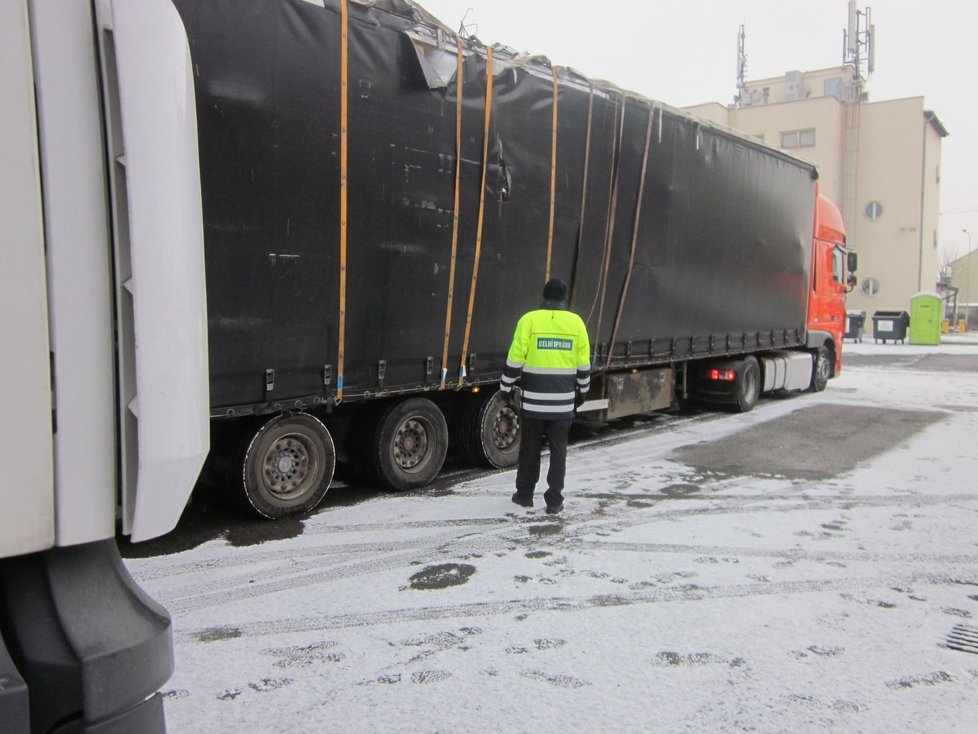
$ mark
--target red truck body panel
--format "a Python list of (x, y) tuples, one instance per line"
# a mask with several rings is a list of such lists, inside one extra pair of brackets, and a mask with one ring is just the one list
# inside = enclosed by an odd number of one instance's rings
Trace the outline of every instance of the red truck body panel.
[(846, 241), (845, 229), (841, 213), (835, 204), (823, 196), (817, 195), (814, 226), (811, 278), (811, 288), (809, 296), (808, 332), (819, 331), (831, 334), (834, 345), (834, 375), (838, 375), (842, 366), (842, 340), (845, 329), (846, 314), (845, 309), (846, 279), (845, 275)]

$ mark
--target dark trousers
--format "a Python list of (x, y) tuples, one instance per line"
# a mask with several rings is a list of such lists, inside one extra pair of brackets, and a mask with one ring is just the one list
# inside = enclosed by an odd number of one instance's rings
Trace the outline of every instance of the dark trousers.
[(540, 473), (541, 451), (545, 435), (550, 447), (549, 467), (547, 477), (548, 489), (543, 496), (548, 506), (560, 505), (563, 500), (562, 492), (565, 478), (568, 436), (572, 421), (568, 419), (560, 420), (542, 420), (528, 417), (524, 412), (521, 416), (519, 461), (516, 482), (517, 495), (528, 499), (532, 498)]

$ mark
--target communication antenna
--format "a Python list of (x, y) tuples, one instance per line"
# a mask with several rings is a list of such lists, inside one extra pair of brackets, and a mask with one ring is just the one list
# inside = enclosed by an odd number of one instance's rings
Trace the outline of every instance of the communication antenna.
[(847, 27), (844, 31), (843, 44), (843, 64), (852, 64), (858, 76), (862, 74), (864, 65), (868, 76), (875, 71), (875, 26), (872, 22), (871, 8), (867, 7), (862, 11), (858, 9), (856, 0), (851, 0), (848, 4), (848, 22)]
[(738, 29), (737, 44), (737, 93), (735, 97), (735, 107), (739, 109), (744, 104), (747, 89), (746, 84), (747, 62), (747, 57), (745, 49), (746, 34), (745, 33), (745, 24), (741, 24)]
[(468, 39), (475, 39), (477, 36), (479, 27), (477, 23), (468, 23), (466, 22), (469, 16), (469, 14), (473, 12), (473, 8), (469, 7), (460, 22), (458, 34), (461, 38)]
[[(858, 195), (858, 176), (861, 106), (868, 98), (864, 90), (865, 79), (873, 73), (875, 66), (874, 54), (875, 38), (875, 27), (872, 22), (871, 8), (859, 9), (856, 0), (849, 0), (848, 5), (848, 21), (843, 37), (843, 64), (852, 68), (851, 79), (844, 83), (841, 100), (845, 108), (845, 137), (843, 163), (843, 215), (847, 231), (854, 233), (857, 227), (859, 202)], [(862, 76), (865, 67), (866, 77)]]

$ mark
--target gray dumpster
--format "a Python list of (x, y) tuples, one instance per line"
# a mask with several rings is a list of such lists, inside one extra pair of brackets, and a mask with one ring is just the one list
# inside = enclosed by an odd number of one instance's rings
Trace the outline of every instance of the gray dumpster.
[(863, 310), (852, 310), (847, 312), (846, 317), (846, 329), (843, 339), (850, 339), (861, 342), (866, 319), (866, 312)]
[(873, 315), (873, 340), (885, 342), (889, 340), (905, 342), (910, 321), (910, 315), (905, 311), (876, 311)]

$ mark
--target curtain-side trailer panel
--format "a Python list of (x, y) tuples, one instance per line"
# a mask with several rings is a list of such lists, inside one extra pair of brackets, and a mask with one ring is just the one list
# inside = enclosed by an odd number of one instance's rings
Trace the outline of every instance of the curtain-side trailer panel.
[[(217, 415), (229, 407), (262, 412), (295, 400), (328, 402), (336, 392), (341, 346), (344, 353), (343, 394), (348, 400), (383, 392), (437, 390), (444, 366), (449, 389), (457, 384), (464, 364), (470, 383), (497, 380), (516, 318), (535, 303), (548, 272), (572, 283), (572, 306), (587, 320), (598, 367), (656, 363), (746, 349), (800, 345), (804, 339), (815, 190), (815, 167), (664, 106), (504, 49), (495, 49), (486, 132), (488, 51), (474, 40), (464, 40), (462, 84), (456, 74), (457, 40), (431, 24), (354, 3), (349, 3), (346, 295), (340, 300), (341, 17), (337, 3), (175, 0), (186, 26), (196, 70), (207, 266), (212, 410)], [(462, 92), (460, 141), (455, 137), (458, 93)], [(341, 310), (345, 318), (343, 344), (339, 338)]]

